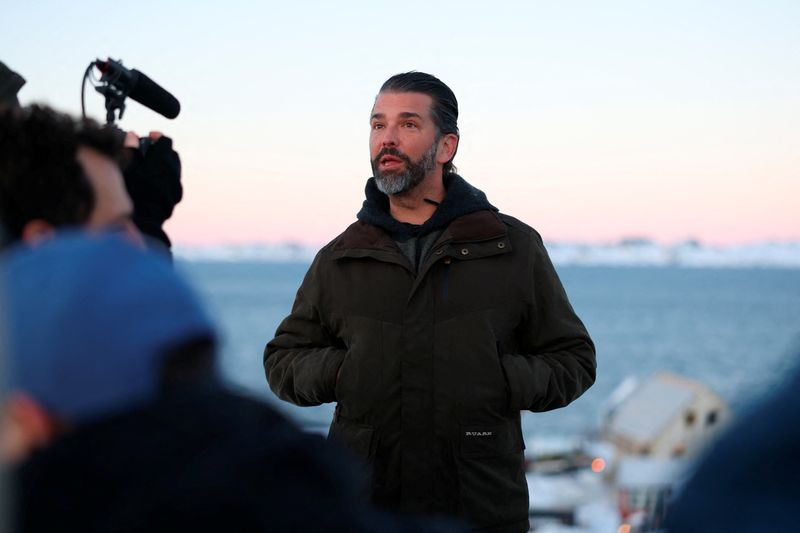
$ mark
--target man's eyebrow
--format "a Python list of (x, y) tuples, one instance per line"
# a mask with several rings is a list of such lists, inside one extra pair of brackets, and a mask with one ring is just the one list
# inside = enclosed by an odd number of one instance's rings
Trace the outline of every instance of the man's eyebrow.
[[(397, 115), (401, 118), (417, 118), (421, 119), (423, 117), (419, 113), (413, 112), (402, 112)], [(374, 113), (370, 118), (370, 120), (376, 120), (385, 119), (385, 113)]]

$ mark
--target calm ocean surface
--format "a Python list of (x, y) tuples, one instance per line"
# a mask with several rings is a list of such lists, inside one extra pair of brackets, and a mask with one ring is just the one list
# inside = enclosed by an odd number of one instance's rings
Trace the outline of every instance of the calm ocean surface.
[[(646, 377), (662, 369), (705, 382), (737, 410), (768, 390), (800, 362), (800, 270), (762, 269), (717, 269), (622, 267), (570, 267), (557, 268), (572, 302), (596, 342), (598, 354), (598, 377), (595, 386), (569, 407), (547, 413), (524, 414), (526, 437), (571, 436), (594, 428), (608, 395), (627, 376)], [(210, 310), (217, 319), (223, 333), (222, 368), (228, 380), (236, 386), (275, 404), (309, 430), (326, 431), (333, 409), (332, 405), (301, 409), (277, 400), (267, 388), (262, 365), (262, 349), (291, 307), (296, 290), (306, 272), (307, 263), (229, 262), (178, 262), (206, 299)]]

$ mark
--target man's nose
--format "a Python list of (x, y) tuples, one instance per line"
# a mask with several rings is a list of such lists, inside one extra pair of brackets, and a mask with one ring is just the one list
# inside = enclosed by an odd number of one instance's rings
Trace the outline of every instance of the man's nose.
[(384, 129), (383, 135), (381, 139), (381, 147), (393, 147), (397, 146), (398, 142), (397, 130), (393, 127), (388, 127)]

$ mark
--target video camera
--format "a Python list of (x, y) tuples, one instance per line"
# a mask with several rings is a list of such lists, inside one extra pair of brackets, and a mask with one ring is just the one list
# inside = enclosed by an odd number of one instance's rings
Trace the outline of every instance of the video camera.
[[(115, 120), (122, 119), (125, 109), (125, 99), (129, 97), (137, 102), (169, 119), (177, 117), (180, 111), (180, 103), (175, 97), (137, 69), (128, 69), (119, 61), (109, 58), (105, 60), (98, 59), (90, 63), (84, 74), (81, 91), (81, 105), (83, 118), (86, 119), (85, 100), (85, 92), (86, 82), (90, 81), (97, 92), (104, 96), (106, 112), (106, 126), (114, 127)], [(141, 138), (140, 145), (142, 152), (146, 151), (150, 143), (149, 139)], [(100, 71), (101, 76), (98, 80), (93, 74), (95, 67)]]

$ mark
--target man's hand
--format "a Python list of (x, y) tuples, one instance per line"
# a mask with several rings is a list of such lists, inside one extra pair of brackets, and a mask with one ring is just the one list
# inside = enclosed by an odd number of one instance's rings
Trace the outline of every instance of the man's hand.
[[(138, 149), (140, 146), (140, 138), (134, 131), (129, 131), (125, 133), (124, 143), (124, 147), (127, 148)], [(158, 131), (150, 131), (147, 138), (154, 142), (163, 136), (163, 133)]]
[(146, 150), (142, 150), (139, 137), (133, 132), (126, 133), (124, 142), (130, 161), (124, 170), (126, 187), (134, 205), (134, 222), (142, 233), (154, 237), (164, 243), (168, 249), (172, 244), (162, 228), (163, 223), (170, 217), (175, 205), (182, 199), (181, 166), (179, 155), (172, 149), (172, 140), (157, 131), (151, 131), (146, 139), (150, 142)]

